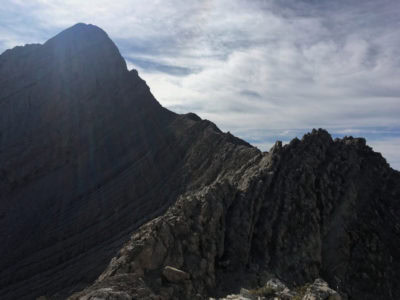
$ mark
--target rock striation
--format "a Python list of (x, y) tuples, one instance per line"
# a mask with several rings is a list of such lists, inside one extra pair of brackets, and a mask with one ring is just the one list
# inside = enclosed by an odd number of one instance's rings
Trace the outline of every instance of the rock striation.
[[(243, 148), (243, 152), (258, 152), (246, 143), (230, 135), (221, 133), (215, 125), (192, 114), (178, 115), (165, 109), (155, 100), (146, 84), (134, 70), (128, 71), (124, 61), (115, 45), (101, 29), (93, 25), (77, 24), (41, 45), (29, 45), (8, 50), (0, 56), (0, 236), (3, 243), (0, 249), (0, 299), (31, 299), (38, 296), (49, 295), (62, 299), (77, 289), (83, 288), (93, 282), (134, 230), (144, 223), (163, 213), (178, 196), (187, 190), (213, 181), (222, 169), (230, 168), (216, 157), (228, 155), (237, 147)], [(183, 159), (190, 152), (191, 163), (186, 165)], [(248, 153), (242, 156), (243, 162), (252, 155)]]
[(0, 248), (0, 299), (34, 299), (41, 296), (53, 299), (203, 299), (241, 292), (240, 288), (253, 289), (265, 286), (274, 277), (287, 283), (288, 290), (314, 282), (308, 293), (313, 300), (322, 290), (332, 292), (324, 282), (314, 280), (321, 277), (344, 299), (400, 299), (400, 290), (397, 280), (400, 274), (400, 173), (390, 168), (383, 157), (367, 146), (364, 139), (348, 137), (334, 140), (324, 129), (316, 130), (283, 146), (279, 141), (269, 152), (262, 152), (228, 133), (223, 133), (212, 123), (193, 114), (179, 115), (165, 109), (153, 97), (148, 87), (135, 70), (128, 71), (119, 51), (103, 30), (93, 25), (77, 24), (41, 45), (29, 45), (8, 50), (0, 55), (0, 238), (3, 242)]
[[(79, 299), (86, 293), (109, 285), (118, 275), (119, 283), (128, 282), (131, 276), (138, 276), (144, 280), (149, 297), (160, 295), (165, 299), (189, 299), (195, 296), (209, 295), (217, 297), (228, 291), (236, 291), (241, 286), (251, 287), (262, 286), (272, 277), (284, 278), (292, 287), (302, 285), (320, 276), (327, 279), (343, 296), (358, 299), (396, 299), (399, 291), (395, 281), (399, 268), (396, 250), (399, 242), (398, 227), (386, 225), (388, 221), (398, 225), (399, 173), (390, 169), (383, 158), (365, 145), (365, 140), (349, 138), (333, 140), (325, 130), (315, 130), (300, 140), (295, 139), (290, 144), (283, 146), (278, 141), (269, 153), (258, 153), (245, 164), (236, 163), (234, 168), (219, 176), (213, 183), (181, 195), (165, 214), (144, 225), (135, 232), (92, 287), (70, 298)], [(190, 281), (174, 283), (153, 278), (162, 278), (161, 273), (165, 266), (172, 266), (190, 274)], [(138, 297), (133, 291), (132, 298)]]

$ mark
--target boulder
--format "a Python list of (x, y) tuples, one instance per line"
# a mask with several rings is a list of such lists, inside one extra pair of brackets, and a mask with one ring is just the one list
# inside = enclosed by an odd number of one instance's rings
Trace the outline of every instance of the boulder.
[(305, 296), (304, 294), (303, 300), (323, 300), (327, 299), (332, 300), (341, 300), (341, 296), (334, 290), (329, 287), (327, 283), (323, 280), (318, 278), (314, 282), (307, 290)]
[(174, 283), (179, 283), (190, 278), (190, 275), (187, 273), (183, 271), (176, 268), (170, 266), (166, 266), (163, 270), (163, 275), (169, 282)]

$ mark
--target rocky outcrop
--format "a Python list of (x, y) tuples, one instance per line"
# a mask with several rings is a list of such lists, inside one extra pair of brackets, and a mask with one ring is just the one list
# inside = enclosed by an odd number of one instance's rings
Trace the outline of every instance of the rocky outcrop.
[[(237, 291), (239, 282), (244, 286), (262, 286), (272, 276), (283, 278), (293, 286), (304, 284), (321, 275), (329, 280), (344, 297), (369, 299), (396, 298), (399, 291), (393, 279), (399, 270), (396, 258), (399, 241), (397, 227), (380, 227), (387, 220), (398, 222), (399, 173), (390, 169), (382, 157), (365, 145), (365, 140), (349, 138), (332, 140), (325, 130), (315, 130), (300, 140), (295, 140), (284, 147), (278, 142), (269, 153), (259, 153), (244, 165), (239, 164), (216, 179), (213, 183), (182, 195), (164, 215), (151, 221), (136, 232), (99, 278), (95, 287), (108, 286), (111, 277), (138, 274), (149, 284), (148, 294), (162, 295), (165, 299), (217, 296), (228, 291)], [(190, 283), (176, 284), (153, 278), (161, 278), (162, 269), (170, 265), (177, 267), (190, 275)], [(94, 288), (90, 286), (86, 291), (70, 299), (77, 299)], [(360, 279), (360, 268), (366, 273)], [(383, 184), (386, 191), (381, 195)], [(365, 285), (369, 280), (370, 288)]]
[[(326, 282), (319, 278), (315, 280), (313, 284), (306, 284), (291, 291), (284, 283), (275, 278), (268, 281), (264, 287), (254, 290), (241, 289), (239, 294), (231, 294), (217, 300), (226, 300), (230, 299), (235, 300), (266, 300), (270, 299), (277, 300), (342, 300), (341, 296), (334, 290), (330, 288)], [(210, 300), (215, 300), (214, 298), (210, 298)]]
[(179, 283), (183, 281), (188, 280), (190, 277), (191, 276), (187, 273), (176, 268), (170, 266), (166, 266), (163, 270), (163, 275), (166, 280), (172, 283)]
[[(177, 115), (160, 106), (136, 71), (128, 71), (116, 47), (102, 30), (92, 25), (78, 24), (41, 45), (33, 45), (6, 51), (0, 57), (0, 237), (4, 245), (0, 249), (0, 299), (31, 299), (42, 295), (52, 299), (132, 299), (201, 299), (239, 293), (240, 288), (253, 289), (265, 286), (271, 278), (279, 278), (286, 282), (288, 291), (322, 276), (341, 296), (356, 299), (398, 299), (400, 295), (396, 280), (400, 275), (400, 174), (390, 168), (382, 156), (367, 146), (364, 139), (345, 138), (333, 140), (325, 130), (316, 130), (284, 146), (279, 142), (268, 152), (264, 153), (232, 135), (223, 133), (212, 123), (193, 114)], [(309, 290), (310, 298), (317, 293), (317, 287)]]
[(335, 291), (330, 288), (329, 287), (327, 283), (320, 279), (316, 279), (313, 284), (309, 287), (308, 287), (304, 296), (302, 299), (305, 300), (316, 300), (320, 299), (337, 300), (341, 300), (341, 298), (339, 294)]

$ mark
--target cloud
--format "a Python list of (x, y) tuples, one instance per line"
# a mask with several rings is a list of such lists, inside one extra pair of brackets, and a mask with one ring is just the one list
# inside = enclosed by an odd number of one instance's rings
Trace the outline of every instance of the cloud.
[(376, 140), (368, 141), (369, 145), (373, 147), (374, 151), (379, 152), (384, 156), (391, 166), (391, 167), (395, 169), (400, 170), (400, 159), (399, 155), (400, 151), (400, 140), (399, 136), (394, 138), (389, 138), (380, 140)]
[(178, 66), (174, 66), (161, 63), (156, 61), (144, 59), (136, 58), (126, 58), (130, 63), (132, 66), (136, 66), (141, 68), (142, 69), (146, 70), (146, 72), (159, 72), (164, 73), (175, 76), (186, 76), (192, 73), (196, 72), (197, 71), (189, 68)]
[(3, 49), (29, 42), (42, 42), (64, 28), (78, 22), (93, 23), (103, 28), (116, 43), (130, 68), (136, 68), (149, 85), (156, 98), (165, 106), (181, 113), (192, 111), (217, 123), (221, 128), (263, 147), (273, 144), (274, 139), (288, 140), (315, 127), (325, 127), (336, 136), (347, 130), (373, 137), (373, 141), (390, 161), (397, 162), (400, 156), (390, 146), (391, 140), (395, 146), (400, 132), (393, 130), (386, 134), (387, 128), (400, 128), (400, 20), (397, 13), (400, 9), (400, 2), (391, 0), (319, 1), (304, 0), (254, 1), (236, 0), (200, 1), (167, 0), (127, 1), (68, 1), (52, 0), (15, 1), (5, 0), (0, 9), (0, 45)]

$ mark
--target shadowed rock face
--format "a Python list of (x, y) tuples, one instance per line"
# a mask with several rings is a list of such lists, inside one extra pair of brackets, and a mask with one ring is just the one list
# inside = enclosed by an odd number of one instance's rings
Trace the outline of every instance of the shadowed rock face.
[(116, 299), (146, 298), (152, 296), (186, 299), (235, 292), (242, 286), (249, 287), (261, 286), (272, 277), (278, 277), (290, 286), (311, 282), (318, 277), (325, 278), (334, 289), (355, 299), (399, 299), (400, 295), (396, 280), (400, 275), (400, 174), (389, 167), (384, 159), (365, 145), (365, 140), (349, 138), (334, 141), (325, 130), (317, 130), (285, 146), (277, 143), (269, 153), (262, 153), (234, 136), (222, 133), (215, 125), (192, 114), (177, 115), (160, 106), (136, 71), (129, 71), (116, 47), (102, 30), (92, 25), (77, 24), (41, 45), (29, 45), (8, 50), (0, 56), (0, 241), (0, 299), (32, 299), (43, 294), (61, 300), (79, 290), (70, 299), (97, 297)]
[[(142, 298), (160, 295), (167, 299), (190, 299), (197, 294), (219, 296), (233, 292), (238, 294), (240, 287), (263, 286), (270, 278), (279, 277), (291, 286), (302, 285), (320, 276), (325, 277), (333, 288), (352, 299), (398, 299), (399, 289), (396, 282), (399, 272), (399, 214), (400, 178), (399, 173), (389, 168), (384, 159), (365, 145), (365, 139), (346, 138), (333, 141), (325, 130), (315, 130), (300, 140), (296, 139), (284, 147), (278, 142), (269, 153), (258, 153), (244, 164), (237, 161), (231, 169), (227, 170), (212, 183), (181, 195), (164, 215), (151, 221), (135, 232), (99, 278), (95, 284), (70, 299), (76, 299), (83, 296), (96, 297), (106, 287), (129, 292), (134, 297)], [(168, 265), (190, 274), (190, 280), (183, 280), (179, 284), (163, 279), (163, 271)], [(141, 283), (140, 287), (132, 288), (131, 280)], [(232, 156), (228, 160), (237, 160), (237, 156)]]
[[(185, 189), (213, 180), (222, 168), (222, 162), (208, 163), (216, 150), (227, 151), (240, 143), (251, 152), (258, 152), (239, 139), (221, 133), (212, 123), (189, 116), (179, 116), (161, 107), (151, 94), (145, 82), (139, 78), (136, 71), (127, 71), (124, 61), (113, 43), (102, 30), (92, 25), (79, 24), (66, 30), (42, 45), (31, 45), (8, 50), (0, 56), (0, 156), (0, 217), (0, 237), (3, 245), (0, 249), (0, 298), (26, 298), (57, 293), (67, 295), (71, 289), (88, 285), (103, 271), (106, 265), (134, 229), (163, 212)], [(193, 169), (186, 169), (182, 158), (188, 151), (192, 151)], [(202, 142), (207, 137), (208, 145)]]
[[(123, 59), (115, 46), (103, 31), (95, 26), (78, 24), (41, 45), (28, 46), (7, 51), (0, 56), (0, 132), (0, 150), (1, 156), (0, 175), (1, 219), (0, 278), (1, 298), (28, 298), (48, 291), (53, 293), (76, 284), (89, 282), (99, 273), (126, 233), (152, 216), (159, 213), (170, 200), (168, 195), (155, 198), (167, 180), (165, 175), (177, 158), (169, 154), (169, 138), (164, 129), (175, 117), (172, 113), (165, 111), (151, 95), (148, 88), (134, 71), (128, 72)], [(161, 162), (156, 166), (152, 163), (157, 160)], [(164, 160), (156, 159), (163, 154)], [(149, 177), (145, 173), (155, 173)]]

